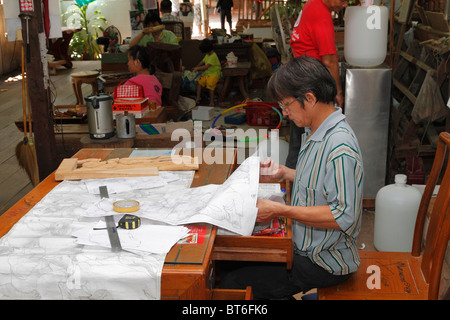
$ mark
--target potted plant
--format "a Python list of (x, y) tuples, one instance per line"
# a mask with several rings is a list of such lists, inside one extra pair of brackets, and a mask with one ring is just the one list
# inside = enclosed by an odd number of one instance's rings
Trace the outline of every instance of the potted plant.
[(76, 0), (74, 4), (70, 6), (64, 15), (67, 17), (66, 21), (66, 25), (77, 26), (82, 29), (74, 34), (69, 45), (69, 49), (71, 53), (71, 57), (76, 60), (98, 59), (102, 51), (96, 41), (100, 33), (101, 36), (104, 31), (104, 26), (107, 21), (102, 15), (100, 11), (95, 8), (94, 11), (88, 10), (90, 4), (97, 0)]

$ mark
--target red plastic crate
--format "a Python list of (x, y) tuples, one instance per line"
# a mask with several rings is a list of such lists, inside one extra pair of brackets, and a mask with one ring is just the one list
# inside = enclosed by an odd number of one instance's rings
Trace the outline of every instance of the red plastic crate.
[(247, 120), (247, 124), (253, 126), (277, 126), (280, 121), (280, 116), (276, 111), (271, 108), (274, 107), (281, 113), (283, 112), (276, 102), (250, 102), (245, 107)]

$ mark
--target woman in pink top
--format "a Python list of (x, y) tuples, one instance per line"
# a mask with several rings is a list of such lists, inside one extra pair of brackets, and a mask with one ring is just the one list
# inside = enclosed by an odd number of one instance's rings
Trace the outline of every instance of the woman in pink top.
[(130, 72), (136, 74), (136, 76), (127, 81), (125, 85), (137, 84), (142, 86), (144, 92), (144, 96), (148, 98), (151, 101), (155, 101), (157, 106), (161, 106), (162, 86), (158, 79), (153, 75), (154, 71), (154, 67), (150, 65), (150, 58), (147, 51), (145, 47), (135, 45), (129, 49), (128, 54), (128, 67)]

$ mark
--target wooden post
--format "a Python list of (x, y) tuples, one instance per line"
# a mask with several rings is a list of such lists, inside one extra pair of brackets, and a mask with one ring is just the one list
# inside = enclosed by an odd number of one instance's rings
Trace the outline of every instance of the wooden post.
[[(42, 43), (43, 49), (46, 50), (45, 39), (45, 35), (43, 25), (43, 20), (40, 0), (34, 0), (34, 11), (30, 12), (28, 22), (30, 59), (26, 64), (27, 72), (28, 94), (31, 105), (34, 137), (36, 151), (39, 170), (40, 182), (58, 167), (54, 129), (53, 112), (50, 100), (50, 93), (48, 83), (48, 71), (44, 77), (44, 67), (40, 48)], [(22, 34), (24, 43), (26, 46), (27, 38), (27, 23), (22, 15)]]
[(390, 15), (389, 22), (390, 26), (389, 35), (389, 64), (392, 70), (393, 67), (394, 53), (394, 35), (395, 15), (395, 0), (391, 0)]
[(202, 0), (201, 3), (201, 11), (203, 28), (203, 32), (204, 38), (206, 38), (208, 37), (209, 27), (209, 10), (206, 5), (206, 1), (208, 0)]

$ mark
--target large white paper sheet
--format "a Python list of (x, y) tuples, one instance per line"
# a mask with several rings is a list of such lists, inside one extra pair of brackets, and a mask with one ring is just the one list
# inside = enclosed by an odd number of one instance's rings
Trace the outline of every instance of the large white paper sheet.
[(85, 210), (98, 200), (99, 196), (89, 194), (83, 182), (77, 181), (65, 181), (57, 186), (27, 213), (0, 241), (0, 299), (160, 299), (161, 274), (166, 254), (153, 254), (142, 256), (124, 251), (115, 254), (109, 249), (98, 246), (84, 246), (78, 244), (72, 234), (85, 228), (91, 228), (97, 224), (99, 218), (87, 218), (82, 216)]

